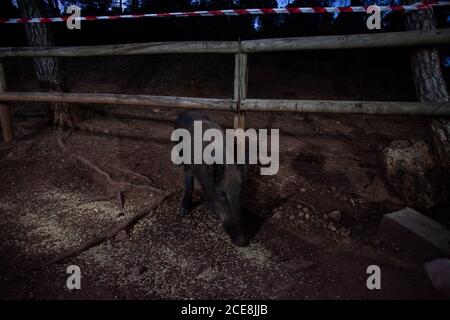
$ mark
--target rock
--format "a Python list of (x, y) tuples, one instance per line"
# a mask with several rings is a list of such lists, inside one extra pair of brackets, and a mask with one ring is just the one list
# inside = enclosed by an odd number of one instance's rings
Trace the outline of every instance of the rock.
[(149, 269), (145, 266), (139, 266), (137, 267), (133, 270), (133, 273), (136, 275), (141, 275)]
[(415, 140), (407, 141), (403, 140), (394, 141), (387, 147), (383, 149), (382, 155), (388, 181), (403, 200), (410, 206), (418, 207), (424, 209), (429, 209), (445, 198), (445, 192), (443, 176), (435, 162), (432, 154), (427, 144), (421, 140)]
[(340, 211), (336, 210), (331, 212), (328, 214), (328, 217), (336, 221), (340, 221), (342, 217), (342, 215)]
[(305, 219), (308, 219), (306, 220), (310, 219), (310, 215), (309, 214), (305, 214)]
[(330, 230), (334, 232), (337, 230), (335, 226), (331, 224), (328, 226), (329, 230)]
[(434, 287), (438, 292), (444, 299), (450, 299), (450, 259), (437, 259), (430, 262), (424, 264), (424, 267)]
[(425, 261), (442, 257), (450, 256), (450, 231), (442, 225), (422, 214), (410, 208), (403, 209), (386, 215), (383, 218), (379, 228), (379, 235), (381, 240), (387, 243), (394, 243), (396, 247), (407, 253)]
[(302, 192), (306, 192), (306, 189), (305, 188), (301, 188), (300, 191), (300, 192), (304, 193)]
[(351, 233), (351, 230), (346, 228), (341, 228), (341, 234), (344, 236), (349, 237)]

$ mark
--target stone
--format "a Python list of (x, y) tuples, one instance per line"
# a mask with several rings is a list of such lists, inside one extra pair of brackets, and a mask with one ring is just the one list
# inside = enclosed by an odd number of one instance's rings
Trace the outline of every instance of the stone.
[(446, 299), (450, 299), (450, 259), (437, 259), (424, 264), (424, 268), (432, 283), (437, 292), (441, 295), (442, 298)]
[(342, 217), (342, 215), (340, 211), (336, 210), (331, 212), (328, 214), (328, 217), (336, 221), (340, 221)]
[(450, 231), (435, 221), (410, 208), (407, 208), (388, 214), (383, 217), (379, 230), (379, 235), (381, 240), (389, 244), (393, 244), (401, 251), (425, 261), (442, 257), (450, 256)]
[(389, 146), (383, 149), (382, 155), (387, 179), (397, 193), (408, 205), (424, 209), (429, 209), (445, 198), (445, 190), (443, 181), (443, 177), (427, 144), (421, 140), (413, 140), (409, 141), (403, 140), (392, 141)]
[(139, 266), (137, 267), (133, 270), (133, 273), (136, 275), (141, 275), (147, 271), (149, 269), (145, 266)]

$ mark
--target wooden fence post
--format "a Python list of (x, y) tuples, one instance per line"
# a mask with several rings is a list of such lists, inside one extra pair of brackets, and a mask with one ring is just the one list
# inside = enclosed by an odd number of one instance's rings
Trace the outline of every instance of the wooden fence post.
[(246, 98), (247, 92), (247, 54), (241, 53), (235, 54), (235, 69), (234, 92), (234, 99), (237, 104), (236, 112), (234, 118), (234, 130), (242, 129), (236, 133), (238, 155), (239, 154), (245, 155), (245, 136), (243, 130), (245, 130), (245, 118), (241, 108), (242, 101)]
[(237, 103), (237, 112), (234, 118), (234, 129), (240, 128), (245, 130), (245, 117), (243, 112), (241, 108), (242, 101), (246, 99), (247, 95), (248, 72), (247, 65), (247, 54), (241, 53), (235, 54), (235, 68), (234, 91), (234, 99)]
[[(11, 117), (10, 110), (9, 106), (2, 104), (0, 104), (0, 119), (2, 130), (3, 138), (5, 142), (11, 141), (13, 138), (13, 133)], [(6, 91), (6, 82), (5, 73), (3, 67), (3, 66), (0, 62), (0, 92), (2, 92)]]

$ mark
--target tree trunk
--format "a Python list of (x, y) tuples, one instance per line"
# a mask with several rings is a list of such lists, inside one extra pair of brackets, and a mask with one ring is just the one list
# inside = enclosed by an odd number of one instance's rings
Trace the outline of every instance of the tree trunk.
[(48, 0), (48, 11), (50, 14), (50, 16), (54, 16), (55, 17), (60, 15), (59, 5), (58, 0)]
[[(418, 99), (423, 102), (440, 102), (444, 103), (449, 101), (449, 97), (442, 71), (438, 49), (432, 48), (419, 48), (412, 51), (411, 60), (412, 70)], [(450, 120), (445, 118), (431, 120), (430, 126), (433, 138), (434, 146), (439, 157), (442, 167), (450, 168)], [(432, 8), (408, 13), (406, 19), (406, 25), (409, 30), (431, 30), (436, 29), (436, 23)]]
[[(52, 92), (69, 92), (62, 73), (59, 60), (55, 58), (41, 57), (33, 58), (35, 73), (42, 89)], [(56, 126), (65, 127), (73, 127), (75, 123), (79, 120), (79, 106), (65, 103), (55, 103), (50, 105), (50, 116)], [(25, 29), (28, 42), (30, 46), (37, 47), (50, 47), (54, 46), (54, 42), (53, 35), (48, 24), (41, 24), (34, 23), (30, 24), (25, 24)], [(18, 2), (22, 17), (30, 18), (33, 17), (46, 17), (46, 12), (43, 0), (19, 0)]]

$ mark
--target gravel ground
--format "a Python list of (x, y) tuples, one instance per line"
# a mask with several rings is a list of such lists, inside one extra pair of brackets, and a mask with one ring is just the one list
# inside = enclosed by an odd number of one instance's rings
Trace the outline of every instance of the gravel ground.
[[(251, 114), (248, 118), (249, 127), (281, 128), (280, 171), (276, 176), (263, 177), (258, 175), (258, 168), (251, 168), (243, 197), (244, 212), (252, 239), (249, 247), (241, 248), (233, 246), (221, 228), (219, 219), (201, 203), (201, 192), (197, 189), (194, 195), (199, 204), (188, 217), (178, 216), (178, 210), (182, 192), (182, 169), (170, 162), (170, 135), (176, 113), (155, 109), (150, 113), (139, 108), (98, 108), (96, 116), (83, 122), (80, 130), (73, 131), (64, 141), (73, 156), (61, 150), (52, 131), (37, 117), (21, 116), (21, 105), (15, 107), (15, 123), (18, 139), (9, 144), (0, 144), (0, 215), (0, 297), (5, 299), (177, 299), (271, 298), (278, 299), (423, 299), (438, 298), (419, 262), (399, 252), (395, 246), (381, 243), (375, 235), (383, 214), (402, 208), (404, 204), (386, 184), (379, 159), (381, 149), (395, 139), (426, 138), (424, 120), (416, 118), (399, 120), (394, 117), (348, 117)], [(37, 270), (32, 269), (96, 236), (151, 204), (159, 196), (157, 191), (135, 185), (147, 186), (165, 191), (174, 191), (173, 195), (130, 228), (115, 237), (63, 261)], [(134, 184), (123, 193), (125, 203), (123, 209), (114, 193), (80, 162), (75, 161), (73, 155), (81, 156), (108, 173), (113, 180)], [(81, 267), (83, 289), (70, 291), (66, 287), (66, 267), (73, 264)], [(382, 269), (382, 289), (370, 291), (366, 288), (367, 266), (377, 264)], [(226, 126), (233, 122), (228, 114), (214, 113), (210, 116)]]

